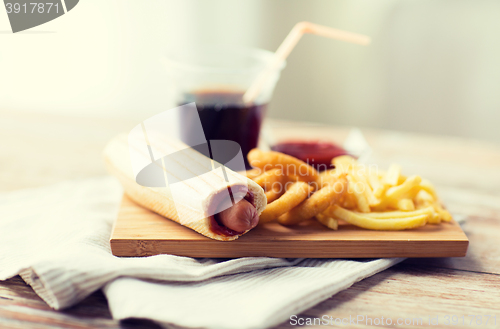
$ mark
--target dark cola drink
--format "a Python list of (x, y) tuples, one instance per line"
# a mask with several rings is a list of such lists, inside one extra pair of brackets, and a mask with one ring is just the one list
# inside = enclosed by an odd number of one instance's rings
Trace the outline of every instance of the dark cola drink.
[[(186, 94), (183, 101), (179, 104), (184, 104), (195, 102), (197, 110), (204, 132), (207, 141), (214, 140), (228, 140), (236, 142), (240, 145), (247, 169), (251, 168), (247, 159), (247, 155), (250, 150), (257, 147), (262, 120), (266, 110), (267, 104), (244, 104), (242, 100), (243, 93), (239, 92), (223, 91), (201, 91), (194, 93)], [(193, 145), (195, 136), (192, 132), (195, 126), (197, 118), (191, 118), (192, 114), (185, 112), (181, 112), (180, 122), (183, 129), (181, 135), (182, 140), (189, 145)]]

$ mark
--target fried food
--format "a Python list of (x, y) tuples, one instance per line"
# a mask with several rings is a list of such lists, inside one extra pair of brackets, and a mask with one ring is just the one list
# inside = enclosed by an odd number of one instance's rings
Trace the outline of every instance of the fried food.
[(284, 188), (278, 184), (275, 184), (270, 190), (265, 192), (265, 195), (267, 199), (267, 202), (268, 204), (274, 201), (284, 194), (285, 190), (285, 188)]
[[(256, 177), (253, 179), (259, 186), (263, 187), (266, 191), (272, 189), (273, 184), (274, 185), (283, 184), (287, 177), (284, 174), (282, 170), (278, 168), (274, 168), (272, 169), (264, 172), (260, 175)], [(274, 183), (279, 183), (277, 184)]]
[(428, 216), (430, 215), (424, 214), (409, 217), (386, 219), (379, 219), (370, 217), (360, 213), (356, 213), (340, 207), (336, 205), (331, 206), (326, 213), (326, 214), (335, 218), (338, 218), (356, 226), (371, 230), (389, 230), (387, 231), (402, 230), (416, 228), (426, 224)]
[(406, 193), (410, 192), (411, 189), (419, 185), (421, 181), (421, 177), (416, 175), (414, 176), (409, 177), (400, 185), (391, 187), (386, 191), (385, 195), (388, 199), (389, 198), (395, 199), (403, 197)]
[(264, 223), (269, 222), (276, 219), (280, 216), (288, 212), (306, 199), (312, 189), (307, 183), (303, 182), (295, 182), (289, 187), (283, 195), (276, 200), (268, 204), (265, 210), (261, 213), (259, 222)]
[(365, 188), (363, 185), (357, 185), (357, 182), (358, 183), (354, 177), (354, 175), (348, 175), (347, 178), (349, 182), (349, 193), (353, 195), (355, 197), (356, 201), (358, 207), (361, 212), (366, 212), (366, 213), (370, 212), (370, 206), (364, 192)]
[(314, 168), (302, 161), (291, 156), (277, 152), (271, 151), (266, 152), (256, 149), (254, 149), (249, 152), (248, 157), (249, 163), (254, 167), (266, 171), (276, 168), (281, 169), (287, 176), (294, 175), (298, 176), (298, 179), (307, 182), (313, 182), (318, 180), (318, 173)]
[[(353, 214), (343, 212), (340, 210), (336, 211), (344, 217), (348, 217), (354, 225), (358, 224), (365, 228), (372, 227), (380, 228), (377, 222), (367, 222), (365, 218), (378, 219), (398, 219), (414, 217), (414, 224), (421, 220), (419, 216), (425, 213), (426, 217), (426, 223), (433, 224), (438, 224), (443, 221), (451, 221), (451, 214), (443, 208), (437, 196), (434, 186), (428, 181), (416, 175), (407, 177), (402, 174), (400, 165), (392, 164), (387, 172), (380, 171), (375, 167), (367, 167), (357, 163), (354, 158), (347, 156), (332, 159), (332, 163), (337, 167), (332, 171), (325, 172), (320, 174), (320, 180), (324, 186), (328, 181), (328, 174), (333, 174), (337, 171), (346, 173), (350, 184), (347, 192), (336, 205), (341, 208), (352, 212)], [(323, 213), (335, 219), (343, 219), (336, 216), (329, 209)], [(392, 225), (390, 222), (383, 225)], [(354, 217), (357, 221), (352, 220)]]
[(322, 213), (318, 214), (315, 217), (321, 224), (333, 230), (338, 230), (338, 220)]
[(406, 199), (401, 199), (397, 201), (397, 207), (399, 210), (406, 211), (411, 211), (416, 209), (412, 200), (408, 198), (404, 198)]
[(348, 182), (345, 175), (341, 175), (335, 184), (328, 185), (320, 189), (293, 209), (279, 217), (278, 222), (284, 225), (294, 225), (311, 218), (321, 213), (333, 204), (339, 201), (340, 199), (347, 190)]
[(396, 164), (392, 164), (389, 168), (384, 178), (384, 183), (389, 186), (394, 186), (398, 185), (399, 180), (401, 173), (401, 168), (400, 166)]
[(238, 172), (240, 174), (247, 177), (248, 178), (253, 180), (254, 179), (263, 173), (262, 172), (262, 171), (258, 169), (253, 169), (249, 170)]
[(430, 216), (434, 213), (434, 209), (431, 207), (428, 207), (417, 210), (411, 211), (395, 211), (377, 212), (373, 212), (365, 214), (363, 213), (357, 213), (359, 214), (368, 217), (376, 219), (388, 219), (401, 218), (412, 217), (420, 215), (425, 215)]
[[(376, 166), (367, 167), (358, 163), (356, 159), (347, 155), (336, 157), (331, 161), (335, 168), (319, 173), (305, 163), (290, 156), (274, 152), (264, 152), (257, 150), (252, 150), (249, 155), (249, 162), (262, 173), (252, 179), (264, 188), (269, 205), (260, 216), (260, 223), (265, 223), (276, 219), (281, 225), (294, 225), (312, 218), (333, 230), (339, 229), (339, 220), (367, 229), (376, 230), (402, 230), (414, 228), (428, 224), (438, 224), (452, 220), (450, 213), (444, 209), (437, 196), (434, 186), (428, 181), (416, 175), (410, 176), (403, 175), (401, 166), (393, 163), (386, 172), (378, 170)], [(304, 168), (300, 172), (299, 167)]]

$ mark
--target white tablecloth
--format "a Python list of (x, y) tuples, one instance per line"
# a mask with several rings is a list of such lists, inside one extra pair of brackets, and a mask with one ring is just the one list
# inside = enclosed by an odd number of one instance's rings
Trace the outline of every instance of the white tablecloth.
[(112, 178), (106, 177), (62, 183), (47, 187), (0, 194), (0, 281), (19, 274), (53, 309), (62, 309), (75, 304), (99, 288), (103, 287), (113, 318), (120, 319), (133, 317), (151, 319), (163, 324), (173, 324), (186, 327), (227, 328), (266, 328), (278, 324), (328, 298), (356, 282), (381, 271), (401, 261), (403, 259), (341, 260), (256, 258), (243, 258), (230, 260), (198, 259), (168, 255), (139, 258), (117, 258), (110, 253), (109, 238), (122, 194), (121, 186)]

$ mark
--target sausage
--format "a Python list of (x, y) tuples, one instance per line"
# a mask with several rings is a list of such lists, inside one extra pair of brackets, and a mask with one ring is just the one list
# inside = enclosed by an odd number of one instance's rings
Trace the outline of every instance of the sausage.
[(258, 224), (259, 218), (256, 208), (251, 203), (244, 199), (242, 199), (231, 207), (224, 210), (218, 214), (218, 218), (220, 222), (220, 224), (236, 232), (244, 232), (253, 228)]

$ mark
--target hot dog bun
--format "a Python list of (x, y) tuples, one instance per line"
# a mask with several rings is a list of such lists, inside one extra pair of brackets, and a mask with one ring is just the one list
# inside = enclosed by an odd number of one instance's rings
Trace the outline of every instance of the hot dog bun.
[[(123, 134), (116, 137), (108, 143), (104, 151), (104, 157), (108, 171), (120, 180), (126, 194), (137, 203), (146, 208), (212, 239), (223, 241), (231, 241), (236, 239), (247, 231), (234, 235), (228, 235), (215, 232), (211, 227), (213, 220), (210, 211), (222, 191), (227, 191), (228, 187), (237, 188), (244, 186), (253, 197), (252, 203), (255, 207), (258, 214), (262, 213), (267, 204), (267, 200), (263, 189), (253, 181), (233, 171), (226, 167), (225, 170), (229, 179), (229, 184), (218, 171), (211, 171), (203, 175), (203, 180), (189, 180), (175, 184), (184, 184), (189, 193), (175, 194), (175, 202), (169, 187), (148, 187), (139, 185), (135, 179), (131, 163), (127, 135)], [(200, 157), (207, 158), (194, 150), (188, 154), (192, 161), (187, 161), (181, 165), (188, 170), (199, 163)], [(179, 148), (187, 148), (189, 147), (179, 142), (175, 141)], [(183, 216), (178, 216), (180, 211)], [(192, 202), (197, 200), (202, 202)]]

